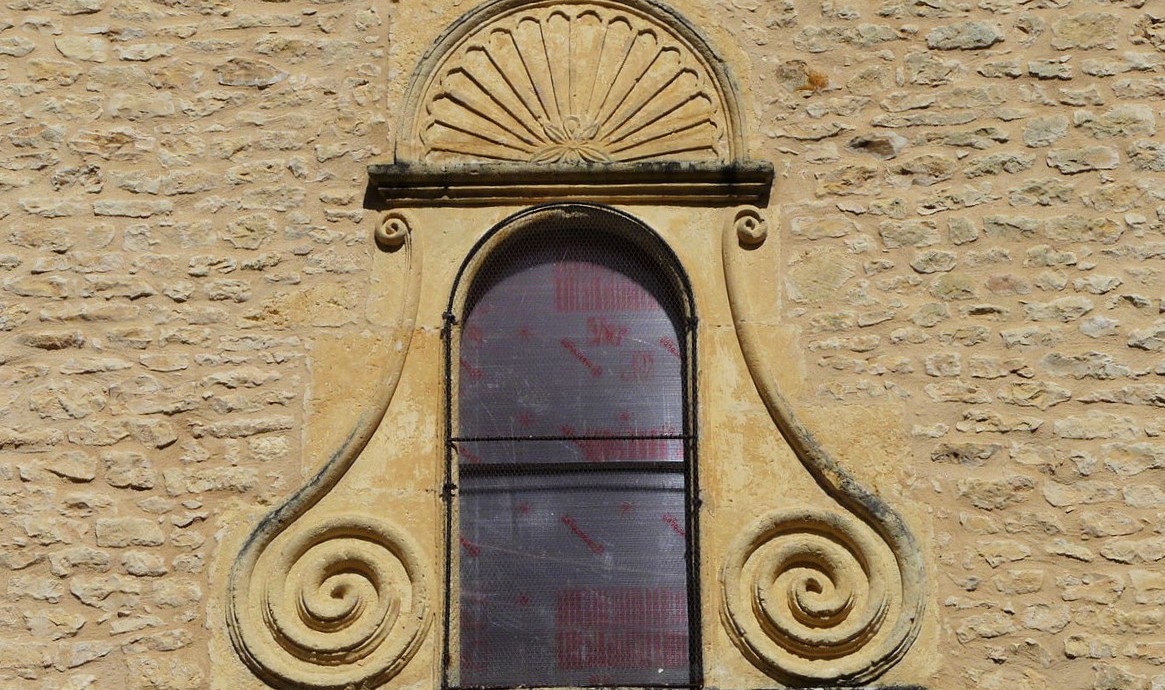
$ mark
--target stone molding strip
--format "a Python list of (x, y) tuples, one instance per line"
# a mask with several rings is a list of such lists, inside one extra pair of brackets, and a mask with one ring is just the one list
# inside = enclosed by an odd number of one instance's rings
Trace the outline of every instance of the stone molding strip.
[(695, 162), (657, 162), (604, 164), (598, 165), (464, 164), (449, 166), (403, 163), (370, 165), (365, 207), (383, 209), (413, 206), (450, 206), (529, 205), (552, 201), (585, 201), (620, 204), (645, 204), (727, 206), (746, 204), (766, 206), (775, 173), (771, 162), (747, 161), (730, 164)]

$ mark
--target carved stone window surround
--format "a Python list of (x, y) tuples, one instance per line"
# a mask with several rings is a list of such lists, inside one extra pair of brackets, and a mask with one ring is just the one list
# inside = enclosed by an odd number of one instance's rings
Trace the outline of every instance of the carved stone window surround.
[[(490, 227), (534, 204), (580, 201), (608, 205), (633, 215), (670, 243), (691, 276), (701, 316), (701, 401), (697, 412), (702, 430), (701, 474), (726, 474), (731, 464), (747, 467), (755, 483), (781, 479), (745, 513), (712, 500), (701, 545), (704, 662), (754, 669), (746, 688), (777, 684), (800, 687), (857, 686), (888, 677), (919, 635), (926, 594), (921, 550), (907, 524), (890, 506), (855, 480), (802, 422), (782, 392), (773, 343), (790, 337), (770, 315), (779, 245), (769, 234), (773, 166), (747, 159), (735, 91), (725, 68), (697, 32), (674, 12), (647, 0), (625, 2), (506, 0), (485, 3), (452, 26), (422, 60), (408, 93), (395, 162), (370, 165), (365, 206), (383, 211), (373, 281), (396, 311), (387, 319), (380, 387), (373, 399), (352, 402), (363, 413), (314, 477), (235, 542), (239, 553), (226, 576), (224, 611), (228, 642), (253, 676), (274, 688), (366, 688), (435, 683), (439, 677), (440, 577), (444, 547), (430, 536), (443, 518), (433, 502), (439, 491), (439, 435), (409, 434), (396, 427), (417, 406), (436, 408), (442, 367), (433, 343), (458, 266)], [(643, 158), (619, 160), (608, 129), (562, 105), (579, 101), (541, 92), (544, 117), (526, 122), (513, 159), (499, 159), (495, 148), (452, 150), (464, 142), (442, 123), (465, 115), (449, 105), (472, 103), (479, 90), (468, 92), (457, 61), (524, 23), (564, 27), (590, 16), (652, 36), (688, 79), (689, 101), (709, 104), (681, 126), (706, 136)], [(755, 392), (738, 401), (716, 387), (723, 376)], [(416, 468), (410, 478), (381, 468), (404, 458)], [(708, 686), (732, 687), (706, 671)], [(381, 492), (407, 496), (397, 508)], [(413, 520), (431, 520), (434, 525), (418, 529)], [(534, 76), (528, 93), (540, 94)]]

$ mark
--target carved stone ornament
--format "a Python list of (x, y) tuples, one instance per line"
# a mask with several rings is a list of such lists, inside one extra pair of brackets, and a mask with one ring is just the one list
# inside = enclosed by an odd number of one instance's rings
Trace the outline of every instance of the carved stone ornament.
[(925, 567), (919, 546), (901, 517), (886, 503), (851, 477), (798, 419), (791, 404), (778, 389), (753, 312), (745, 271), (750, 250), (758, 246), (756, 229), (765, 227), (759, 209), (739, 209), (724, 226), (722, 244), (725, 282), (736, 333), (751, 377), (772, 419), (798, 459), (825, 492), (835, 500), (839, 510), (798, 509), (769, 513), (744, 529), (730, 548), (722, 570), (722, 620), (735, 643), (756, 665), (770, 675), (792, 685), (857, 685), (874, 681), (903, 657), (919, 633), (925, 601)]
[[(719, 562), (721, 622), (738, 650), (765, 674), (787, 685), (857, 685), (875, 680), (901, 660), (918, 635), (925, 601), (925, 571), (919, 546), (901, 517), (847, 473), (801, 423), (778, 387), (765, 348), (763, 325), (751, 307), (749, 268), (773, 274), (760, 260), (772, 249), (765, 212), (774, 168), (746, 158), (735, 92), (722, 64), (690, 25), (654, 0), (492, 0), (466, 14), (441, 36), (421, 61), (408, 90), (395, 162), (370, 165), (368, 199), (387, 213), (374, 236), (391, 257), (403, 256), (419, 268), (411, 233), (427, 231), (399, 215), (402, 206), (427, 207), (416, 216), (432, 219), (439, 211), (444, 232), (474, 227), (495, 212), (466, 209), (575, 201), (726, 208), (719, 240), (731, 319), (751, 378), (775, 427), (824, 495), (756, 518), (727, 548), (720, 544), (711, 558)], [(381, 686), (408, 662), (429, 628), (428, 571), (416, 545), (398, 528), (357, 515), (312, 514), (357, 459), (386, 410), (409, 347), (405, 341), (398, 367), (346, 443), (316, 477), (263, 522), (243, 549), (232, 573), (227, 626), (236, 651), (256, 674), (275, 687), (360, 688)], [(407, 302), (415, 315), (418, 278), (411, 280)], [(457, 257), (439, 256), (439, 262), (458, 264)], [(773, 463), (794, 460), (783, 452)]]
[(379, 224), (374, 231), (374, 238), (380, 247), (391, 250), (401, 247), (407, 238), (409, 228), (406, 218), (398, 212), (387, 212), (382, 214)]
[(745, 158), (743, 129), (735, 89), (726, 68), (699, 33), (678, 14), (653, 0), (492, 0), (467, 13), (442, 34), (422, 59), (409, 84), (393, 163), (370, 164), (368, 198), (383, 210), (411, 206), (485, 206), (567, 201), (718, 206), (767, 203), (773, 177), (772, 164)]
[(547, 164), (609, 163), (647, 161), (733, 161), (739, 159), (740, 145), (735, 103), (704, 42), (674, 14), (651, 2), (539, 1), (490, 2), (451, 28), (422, 63), (411, 92), (398, 159), (438, 164), (461, 162), (501, 162)]
[(314, 477), (259, 523), (243, 546), (231, 570), (227, 598), (227, 630), (236, 653), (257, 676), (273, 687), (335, 689), (377, 687), (394, 675), (413, 657), (430, 625), (430, 569), (427, 558), (409, 534), (400, 527), (366, 514), (327, 509), (318, 505), (359, 458), (383, 418), (398, 384), (415, 323), (420, 277), (419, 255), (413, 253), (408, 222), (399, 213), (385, 219), (390, 242), (400, 246), (396, 259), (408, 270), (400, 320), (401, 345), (387, 366), (378, 394), (363, 407), (355, 400), (353, 409), (362, 409), (346, 439)]

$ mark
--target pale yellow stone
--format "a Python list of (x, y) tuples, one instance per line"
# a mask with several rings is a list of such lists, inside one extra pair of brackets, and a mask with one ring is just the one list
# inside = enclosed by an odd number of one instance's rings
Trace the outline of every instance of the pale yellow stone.
[(71, 35), (61, 37), (55, 40), (55, 44), (59, 52), (67, 58), (79, 60), (87, 62), (102, 63), (108, 59), (109, 53), (109, 44), (104, 39), (93, 37)]

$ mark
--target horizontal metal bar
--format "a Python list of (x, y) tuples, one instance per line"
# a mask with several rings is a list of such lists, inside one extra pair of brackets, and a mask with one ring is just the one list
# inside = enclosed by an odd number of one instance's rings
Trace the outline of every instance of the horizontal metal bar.
[[(707, 687), (700, 684), (662, 684), (646, 686), (640, 685), (611, 685), (581, 684), (566, 686), (538, 686), (516, 685), (507, 686), (461, 685), (454, 685), (448, 686), (447, 690), (571, 690), (575, 688), (609, 688), (613, 690), (677, 690), (681, 689), (698, 690)], [(891, 685), (832, 686), (828, 685), (800, 686), (802, 690), (929, 690), (926, 686), (911, 684), (905, 685), (895, 684)], [(768, 690), (769, 686), (753, 689), (756, 690)]]
[(579, 436), (575, 435), (551, 436), (536, 436), (532, 435), (520, 436), (492, 436), (470, 437), (453, 437), (448, 440), (450, 444), (461, 442), (467, 443), (475, 442), (552, 441), (592, 441), (625, 440), (629, 441), (640, 440), (687, 440), (694, 439), (694, 436), (681, 434), (661, 434), (659, 435), (597, 435)]
[(458, 473), (463, 476), (478, 476), (496, 474), (514, 475), (551, 474), (614, 472), (637, 472), (678, 473), (686, 471), (686, 463), (681, 460), (675, 461), (636, 461), (560, 462), (464, 463), (458, 465)]
[(656, 684), (648, 686), (644, 685), (581, 684), (580, 684), (567, 686), (506, 685), (450, 685), (447, 690), (564, 690), (572, 688), (617, 688), (621, 690), (698, 690), (704, 686), (697, 684)]

